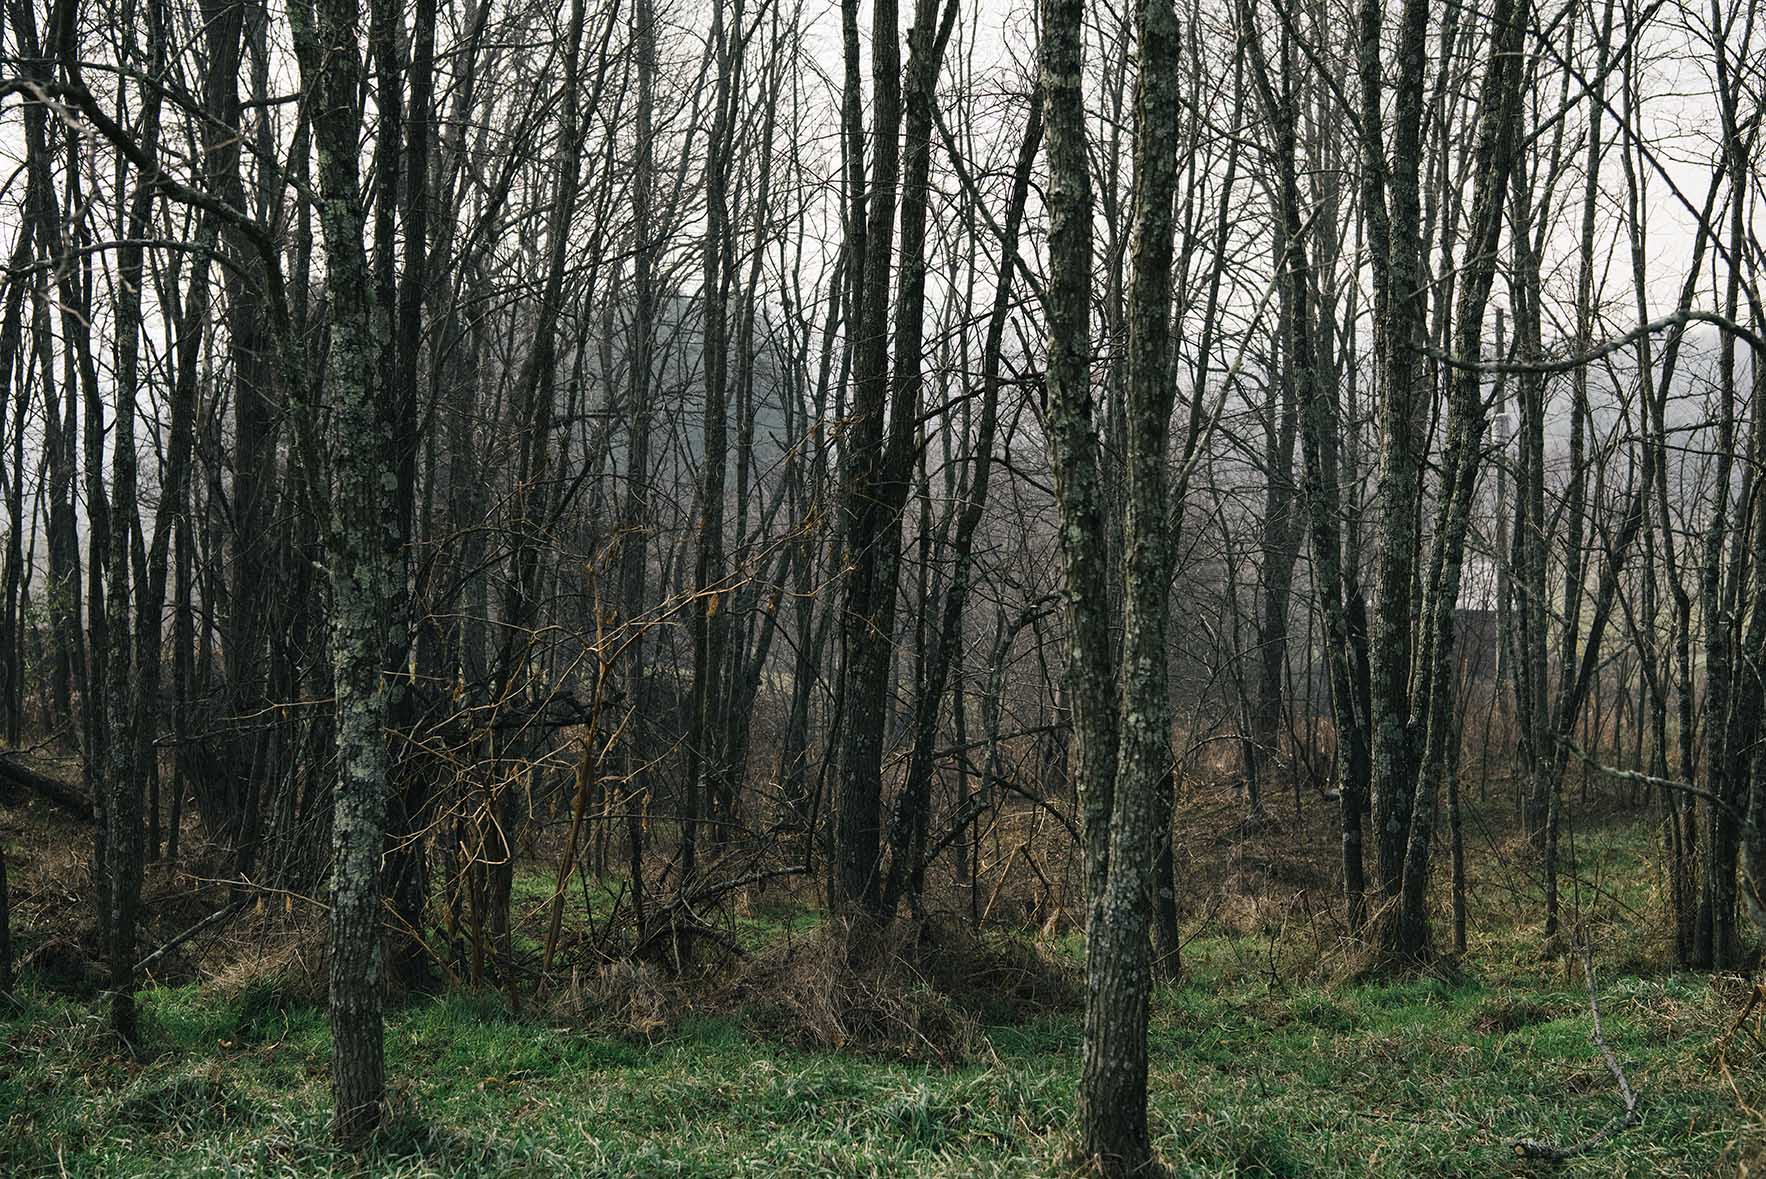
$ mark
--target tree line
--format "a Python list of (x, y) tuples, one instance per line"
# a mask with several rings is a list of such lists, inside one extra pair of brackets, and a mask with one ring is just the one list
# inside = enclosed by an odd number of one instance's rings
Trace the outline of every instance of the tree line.
[[(0, 19), (6, 278), (0, 297), (1, 725), (14, 749), (39, 741), (77, 754), (94, 823), (92, 890), (115, 1032), (134, 1040), (146, 864), (189, 857), (192, 830), (220, 857), (234, 907), (265, 889), (327, 897), (336, 1133), (359, 1142), (381, 1117), (384, 983), (500, 987), (517, 1003), (575, 951), (561, 930), (577, 875), (619, 882), (601, 954), (685, 967), (719, 948), (712, 913), (746, 887), (793, 877), (812, 882), (860, 970), (879, 930), (954, 902), (981, 919), (986, 832), (1028, 807), (1065, 828), (1088, 947), (1080, 1156), (1126, 1174), (1149, 1162), (1146, 1020), (1153, 979), (1182, 969), (1174, 832), (1182, 779), (1207, 758), (1237, 781), (1248, 831), (1325, 802), (1340, 816), (1341, 927), (1394, 970), (1467, 945), (1463, 822), (1475, 767), (1488, 798), (1492, 746), (1539, 878), (1547, 942), (1564, 938), (1563, 835), (1589, 774), (1656, 818), (1674, 960), (1716, 970), (1739, 963), (1766, 845), (1766, 486), (1758, 135), (1766, 89), (1755, 0), (1485, 0), (1443, 8), (1417, 0), (1137, 0), (1132, 6), (845, 0), (828, 13), (791, 0), (289, 0), (6, 1)], [(540, 961), (516, 944), (517, 869), (547, 849)]]

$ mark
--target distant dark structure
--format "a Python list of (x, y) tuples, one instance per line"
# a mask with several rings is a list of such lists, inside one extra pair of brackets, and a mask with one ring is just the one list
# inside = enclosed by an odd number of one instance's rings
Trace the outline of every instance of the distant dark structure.
[(1501, 640), (1497, 611), (1490, 608), (1458, 607), (1456, 611), (1456, 640), (1460, 665), (1471, 682), (1495, 680), (1501, 665)]

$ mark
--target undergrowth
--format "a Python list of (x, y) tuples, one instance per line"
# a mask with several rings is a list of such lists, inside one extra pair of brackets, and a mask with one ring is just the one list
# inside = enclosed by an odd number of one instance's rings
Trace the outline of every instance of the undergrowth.
[[(1041, 943), (935, 923), (920, 940), (887, 946), (878, 971), (851, 973), (851, 947), (814, 915), (778, 910), (749, 919), (747, 964), (719, 991), (696, 1004), (653, 968), (607, 967), (518, 1012), (493, 993), (407, 998), (390, 1012), (386, 1039), (393, 1098), (387, 1126), (362, 1156), (342, 1155), (327, 1143), (328, 1032), (322, 1007), (280, 969), (144, 992), (142, 1051), (126, 1056), (107, 1038), (99, 1005), (27, 982), (12, 1005), (0, 1005), (0, 1176), (43, 1176), (452, 1176), (1052, 1175), (1074, 1139), (1072, 1099), (1083, 1044), (1074, 936)], [(1746, 1173), (1766, 1152), (1766, 1048), (1749, 1028), (1728, 1034), (1750, 988), (1743, 979), (1669, 972), (1654, 940), (1648, 827), (1617, 826), (1580, 833), (1566, 911), (1576, 936), (1594, 936), (1605, 1038), (1643, 1100), (1641, 1121), (1577, 1160), (1551, 1169), (1516, 1158), (1511, 1142), (1522, 1137), (1574, 1142), (1604, 1125), (1618, 1109), (1613, 1083), (1593, 1045), (1587, 991), (1564, 955), (1544, 955), (1525, 885), (1480, 884), (1469, 953), (1438, 970), (1397, 981), (1352, 978), (1332, 965), (1330, 929), (1314, 922), (1192, 920), (1183, 980), (1156, 990), (1151, 1029), (1153, 1117), (1159, 1151), (1174, 1174), (1189, 1176), (1698, 1176)]]

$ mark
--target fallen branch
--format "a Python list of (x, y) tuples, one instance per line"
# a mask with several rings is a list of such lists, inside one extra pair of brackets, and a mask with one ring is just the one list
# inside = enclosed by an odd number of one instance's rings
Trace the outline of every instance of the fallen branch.
[(1594, 771), (1616, 780), (1682, 792), (1698, 798), (1726, 811), (1738, 821), (1746, 821), (1745, 813), (1723, 798), (1694, 784), (1604, 765), (1571, 742), (1564, 742), (1566, 749)]
[(1535, 1139), (1522, 1138), (1511, 1144), (1521, 1158), (1556, 1162), (1561, 1162), (1587, 1153), (1620, 1131), (1636, 1124), (1640, 1119), (1639, 1100), (1605, 1039), (1592, 966), (1592, 950), (1586, 943), (1582, 948), (1582, 959), (1593, 1023), (1590, 1037), (1615, 1080), (1624, 1106), (1624, 1111), (1592, 1136), (1567, 1146), (1561, 1146)]
[(35, 793), (86, 821), (93, 821), (95, 813), (91, 803), (75, 789), (50, 777), (29, 769), (11, 758), (0, 754), (0, 781)]
[(176, 936), (136, 964), (134, 973), (141, 974), (164, 956), (203, 932), (229, 919), (247, 905), (249, 899), (241, 899), (209, 915)]

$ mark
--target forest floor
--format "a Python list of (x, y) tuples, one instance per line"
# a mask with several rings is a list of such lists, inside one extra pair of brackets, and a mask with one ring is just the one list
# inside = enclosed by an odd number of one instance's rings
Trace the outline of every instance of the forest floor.
[[(1074, 1005), (979, 1014), (960, 1054), (822, 1047), (731, 999), (640, 1013), (526, 1003), (519, 1012), (494, 993), (456, 993), (397, 1002), (387, 1024), (390, 1124), (363, 1156), (342, 1155), (327, 1144), (328, 1033), (322, 1004), (265, 976), (155, 985), (141, 995), (145, 1043), (136, 1057), (117, 1050), (93, 997), (59, 993), (28, 974), (14, 1003), (0, 1002), (0, 1176), (319, 1176), (1056, 1175), (1070, 1142), (1083, 1023)], [(1536, 894), (1490, 807), (1491, 825), (1470, 824), (1472, 933), (1467, 955), (1428, 975), (1384, 981), (1363, 977), (1301, 892), (1267, 889), (1260, 908), (1220, 890), (1187, 921), (1183, 980), (1158, 987), (1152, 1019), (1152, 1096), (1157, 1147), (1174, 1174), (1199, 1176), (1450, 1175), (1694, 1176), (1759, 1173), (1766, 1145), (1766, 1052), (1754, 1020), (1732, 1031), (1752, 989), (1748, 979), (1663, 969), (1651, 824), (1633, 817), (1586, 821), (1576, 840), (1567, 894), (1574, 936), (1591, 940), (1605, 1040), (1640, 1098), (1640, 1120), (1563, 1165), (1521, 1161), (1512, 1144), (1522, 1137), (1569, 1144), (1594, 1134), (1621, 1112), (1617, 1088), (1590, 1035), (1592, 1019), (1578, 954), (1541, 955)], [(814, 934), (815, 914), (774, 900), (743, 919), (755, 953)], [(1302, 840), (1278, 827), (1230, 841), (1232, 858), (1329, 847), (1323, 818)], [(1056, 969), (1073, 970), (1076, 936), (1054, 932), (1037, 947)], [(1232, 877), (1191, 848), (1192, 880)]]

